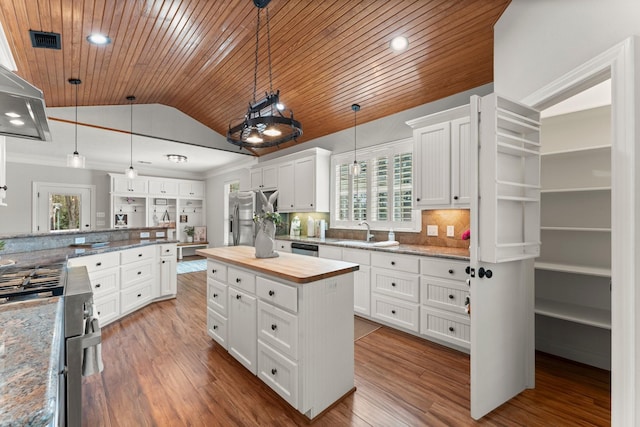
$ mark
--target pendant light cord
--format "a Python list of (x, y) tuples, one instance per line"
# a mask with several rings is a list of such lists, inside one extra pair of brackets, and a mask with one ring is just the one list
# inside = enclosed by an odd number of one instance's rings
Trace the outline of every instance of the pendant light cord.
[(135, 98), (134, 97), (130, 97), (130, 146), (130, 168), (132, 168), (132, 157), (133, 147), (132, 143), (133, 133), (133, 102)]
[(75, 84), (76, 88), (75, 93), (75, 149), (74, 154), (77, 154), (78, 150), (77, 151), (78, 133), (78, 84)]
[(256, 103), (257, 81), (258, 64), (259, 42), (260, 17), (260, 8), (257, 8), (257, 15), (256, 38), (255, 61), (254, 72), (254, 76), (253, 99), (253, 103)]

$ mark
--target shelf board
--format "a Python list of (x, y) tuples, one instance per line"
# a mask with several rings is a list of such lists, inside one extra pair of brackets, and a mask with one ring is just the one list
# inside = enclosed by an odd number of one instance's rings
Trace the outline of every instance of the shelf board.
[(611, 269), (609, 268), (593, 267), (574, 265), (554, 263), (544, 262), (535, 262), (535, 268), (542, 270), (553, 271), (567, 273), (571, 273), (603, 277), (611, 277)]
[(611, 329), (611, 311), (561, 302), (540, 298), (535, 299), (535, 313), (537, 314), (573, 322), (605, 329)]
[(578, 192), (582, 192), (605, 191), (611, 191), (611, 187), (585, 187), (583, 188), (569, 188), (547, 189), (542, 189), (540, 193), (561, 193)]
[(572, 226), (574, 227), (560, 226), (541, 226), (540, 228), (541, 230), (562, 231), (588, 232), (602, 232), (611, 233), (611, 227), (606, 228), (594, 227), (578, 227)]
[(550, 156), (567, 155), (585, 153), (592, 151), (594, 152), (601, 151), (606, 151), (611, 150), (611, 145), (600, 145), (598, 146), (587, 147), (583, 147), (572, 149), (560, 150), (556, 151), (539, 153), (542, 156)]

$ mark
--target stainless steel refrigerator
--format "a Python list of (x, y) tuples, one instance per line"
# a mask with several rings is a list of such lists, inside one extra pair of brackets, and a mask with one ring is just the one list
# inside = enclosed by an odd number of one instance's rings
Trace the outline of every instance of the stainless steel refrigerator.
[(247, 245), (252, 246), (254, 243), (254, 224), (253, 220), (254, 206), (254, 202), (255, 196), (253, 192), (233, 192), (229, 194), (229, 245)]

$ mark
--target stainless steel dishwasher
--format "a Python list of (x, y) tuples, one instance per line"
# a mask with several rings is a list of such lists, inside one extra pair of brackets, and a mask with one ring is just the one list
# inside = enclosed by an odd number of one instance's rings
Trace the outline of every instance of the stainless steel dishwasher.
[(297, 254), (318, 257), (318, 245), (312, 244), (303, 243), (295, 242), (291, 242), (291, 252)]

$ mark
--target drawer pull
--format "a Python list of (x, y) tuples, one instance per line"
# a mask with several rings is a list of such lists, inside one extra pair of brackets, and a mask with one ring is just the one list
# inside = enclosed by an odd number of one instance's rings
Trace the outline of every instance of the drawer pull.
[(392, 287), (395, 287), (396, 285), (395, 281), (394, 283), (393, 281), (391, 284)]
[(97, 283), (95, 287), (97, 288), (100, 288), (101, 286), (101, 284), (99, 283), (98, 284)]
[(166, 263), (165, 259), (164, 261), (163, 259), (162, 264)]
[(140, 275), (143, 273), (140, 271), (138, 271), (137, 274)]
[(140, 253), (139, 252), (138, 257), (142, 257), (143, 255), (144, 254)]
[(239, 295), (236, 295), (236, 299), (239, 300), (241, 299), (241, 295), (237, 294)]
[(450, 274), (454, 274), (454, 270), (453, 269), (449, 269), (448, 272)]
[(97, 262), (96, 265), (98, 267), (102, 265), (102, 263), (101, 262)]
[(453, 294), (450, 294), (448, 295), (449, 299), (453, 300), (455, 298)]
[(272, 324), (271, 327), (271, 328), (274, 332), (277, 328), (277, 325), (276, 324)]
[(396, 310), (392, 310), (391, 313), (395, 315), (396, 314)]
[(466, 266), (465, 270), (466, 274), (470, 274), (471, 272), (471, 268), (470, 266)]
[(214, 274), (218, 271), (216, 269), (212, 269), (212, 274)]
[(218, 296), (217, 292), (216, 294), (215, 292), (213, 295), (213, 298), (217, 298)]
[(451, 326), (448, 328), (450, 332), (454, 332), (455, 330), (455, 328)]
[(97, 314), (100, 315), (101, 313), (102, 312), (98, 311)]
[(272, 368), (271, 370), (271, 374), (274, 375), (278, 374), (277, 373), (277, 369), (276, 368)]
[(213, 325), (213, 329), (215, 330), (218, 329), (218, 325)]
[(137, 297), (141, 297), (143, 295), (141, 294), (137, 294)]
[(391, 261), (391, 265), (394, 266), (395, 266), (395, 261)]
[(241, 281), (241, 278), (236, 278), (235, 282), (238, 283), (242, 282)]
[(168, 249), (167, 249), (164, 251), (168, 253), (171, 251)]
[(269, 290), (268, 294), (269, 296), (273, 296), (275, 295), (275, 291), (271, 290)]

